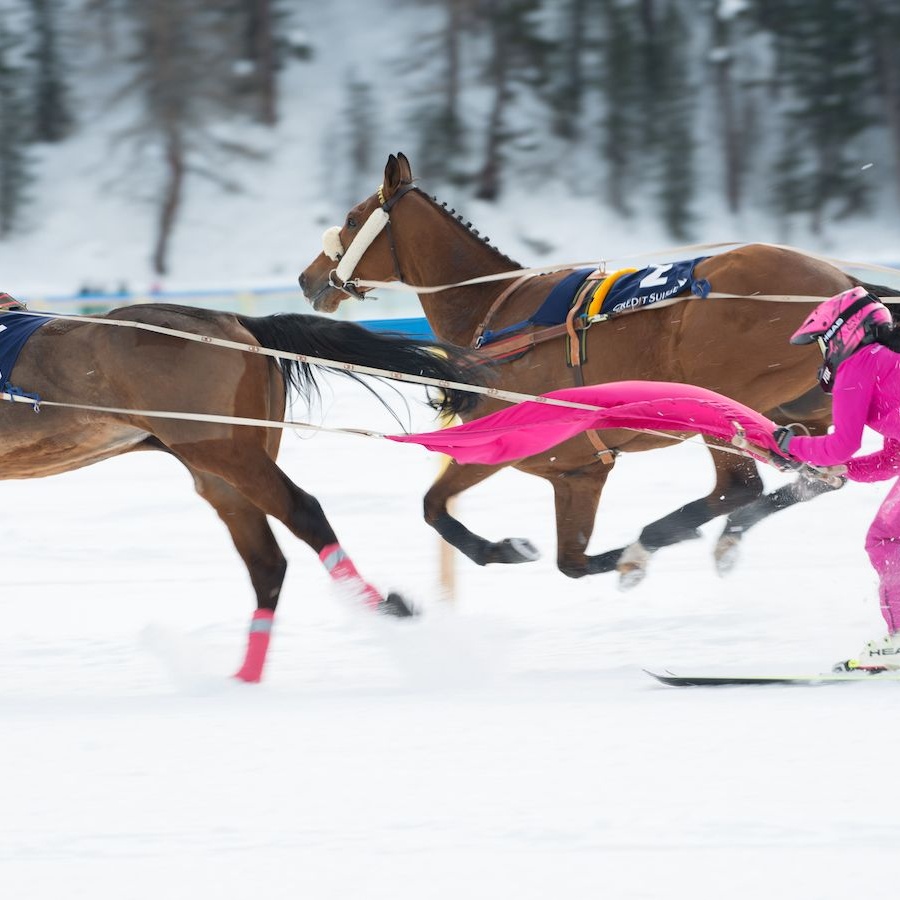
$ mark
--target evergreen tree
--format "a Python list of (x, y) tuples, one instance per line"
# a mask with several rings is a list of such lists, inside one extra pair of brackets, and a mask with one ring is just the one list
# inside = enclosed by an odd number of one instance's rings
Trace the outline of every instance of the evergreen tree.
[(748, 136), (742, 133), (740, 110), (740, 86), (736, 79), (735, 71), (738, 51), (738, 40), (736, 16), (713, 0), (711, 12), (712, 45), (709, 60), (716, 96), (720, 139), (723, 159), (724, 189), (729, 210), (734, 213), (740, 209), (745, 168), (743, 156), (744, 149), (750, 144)]
[(789, 100), (783, 127), (801, 140), (795, 141), (796, 155), (782, 154), (779, 193), (792, 198), (796, 205), (790, 212), (808, 214), (813, 230), (821, 229), (829, 209), (836, 215), (860, 213), (870, 207), (869, 183), (860, 176), (864, 132), (874, 123), (869, 108), (871, 61), (866, 54), (863, 7), (855, 0), (822, 0), (817, 15), (810, 15), (805, 4), (790, 0), (781, 8), (778, 28), (779, 74), (784, 81)]
[(554, 86), (552, 93), (553, 126), (556, 134), (570, 142), (576, 142), (582, 130), (582, 122), (588, 85), (585, 70), (589, 47), (588, 42), (591, 31), (589, 27), (589, 11), (597, 5), (596, 0), (564, 0), (559, 9), (561, 24), (560, 33), (553, 51), (554, 60), (550, 73)]
[(485, 81), (491, 97), (484, 138), (485, 144), (483, 161), (478, 177), (477, 195), (480, 199), (497, 200), (501, 190), (503, 168), (507, 160), (510, 145), (517, 137), (526, 137), (532, 143), (529, 118), (513, 116), (517, 110), (526, 107), (529, 100), (534, 98), (549, 99), (545, 92), (550, 45), (548, 39), (542, 35), (539, 20), (541, 0), (485, 0), (482, 11), (484, 25), (489, 41), (489, 59), (485, 68)]
[(340, 144), (347, 148), (346, 166), (347, 176), (345, 184), (346, 195), (342, 205), (349, 206), (358, 202), (360, 196), (371, 191), (365, 189), (364, 185), (368, 185), (376, 165), (373, 153), (373, 140), (377, 133), (378, 116), (374, 113), (374, 103), (371, 88), (368, 82), (352, 79), (347, 86), (347, 100), (343, 121), (351, 126), (340, 138)]
[[(410, 125), (417, 133), (416, 171), (432, 183), (459, 184), (465, 182), (466, 125), (462, 111), (463, 73), (463, 46), (466, 29), (471, 26), (470, 0), (436, 0), (445, 21), (436, 33), (420, 35), (415, 46), (414, 64), (416, 71), (416, 81), (420, 86), (411, 105)], [(408, 76), (409, 72), (404, 69), (401, 74)]]
[(891, 173), (895, 188), (900, 192), (900, 59), (896, 50), (900, 44), (900, 7), (895, 0), (861, 0), (865, 15), (862, 32), (863, 39), (869, 44), (872, 63), (872, 72), (885, 129), (893, 142), (893, 164)]
[(249, 82), (255, 102), (255, 117), (264, 124), (271, 126), (277, 123), (277, 82), (278, 52), (275, 30), (281, 15), (279, 0), (240, 0), (236, 15), (243, 20), (243, 48), (242, 59), (249, 66)]
[(598, 66), (598, 82), (604, 110), (600, 121), (599, 146), (605, 179), (604, 201), (621, 215), (631, 215), (630, 197), (638, 179), (643, 149), (642, 133), (645, 117), (642, 111), (641, 87), (645, 62), (637, 51), (641, 26), (637, 7), (612, 0), (606, 0), (601, 16), (605, 26)]
[(68, 92), (63, 74), (67, 68), (61, 56), (59, 27), (60, 11), (58, 0), (29, 0), (32, 12), (35, 42), (31, 56), (33, 64), (35, 81), (33, 107), (34, 139), (43, 142), (58, 142), (68, 134), (72, 121), (69, 108)]
[(0, 136), (0, 239), (13, 233), (18, 223), (27, 198), (27, 190), (30, 180), (27, 135), (29, 131), (27, 106), (20, 89), (24, 81), (22, 69), (16, 63), (14, 56), (17, 40), (0, 18)]
[(117, 37), (116, 26), (118, 22), (118, 15), (129, 0), (83, 0), (85, 14), (90, 18), (90, 33), (97, 42), (99, 46), (114, 58), (117, 46)]
[(655, 18), (645, 38), (644, 70), (648, 77), (644, 84), (644, 106), (648, 131), (645, 136), (646, 144), (654, 154), (656, 163), (655, 188), (662, 217), (670, 233), (678, 240), (689, 240), (693, 217), (691, 206), (695, 185), (694, 159), (696, 150), (692, 117), (694, 112), (693, 89), (690, 74), (689, 31), (686, 17), (676, 2), (670, 2), (660, 15), (658, 28)]
[(158, 231), (152, 256), (155, 272), (165, 275), (170, 241), (182, 200), (188, 172), (215, 180), (225, 189), (234, 190), (236, 185), (218, 173), (223, 155), (253, 155), (244, 144), (219, 137), (214, 126), (232, 115), (234, 100), (231, 77), (239, 49), (239, 35), (236, 20), (223, 5), (205, 0), (128, 0), (128, 11), (135, 28), (135, 49), (130, 60), (135, 74), (129, 89), (143, 100), (140, 117), (130, 134), (144, 152), (148, 146), (158, 148), (163, 165)]
[(802, 210), (810, 209), (809, 199), (806, 193), (806, 182), (804, 170), (798, 169), (798, 160), (803, 159), (802, 146), (802, 139), (799, 132), (789, 129), (785, 134), (772, 172), (775, 189), (770, 203), (786, 228), (791, 216)]

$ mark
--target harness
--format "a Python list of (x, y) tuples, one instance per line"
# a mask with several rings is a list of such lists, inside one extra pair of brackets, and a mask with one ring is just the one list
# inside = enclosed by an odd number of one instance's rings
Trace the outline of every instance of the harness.
[[(471, 347), (495, 362), (507, 362), (522, 356), (538, 344), (564, 336), (567, 340), (566, 357), (568, 366), (572, 369), (576, 387), (585, 386), (582, 366), (586, 358), (585, 343), (587, 331), (595, 321), (604, 321), (611, 316), (598, 314), (602, 302), (615, 280), (634, 269), (621, 270), (610, 274), (599, 268), (584, 278), (569, 309), (564, 323), (540, 327), (525, 334), (517, 334), (495, 340), (489, 329), (492, 319), (506, 301), (532, 277), (533, 273), (522, 276), (502, 292), (494, 302), (476, 331)], [(608, 448), (595, 429), (588, 429), (583, 432), (594, 448), (596, 457), (607, 466), (613, 464), (617, 451)], [(531, 323), (527, 321), (510, 326), (509, 330), (517, 330)], [(587, 315), (579, 315), (587, 302)]]
[[(566, 357), (577, 386), (584, 386), (583, 366), (586, 331), (595, 322), (606, 321), (612, 314), (601, 313), (602, 302), (617, 278), (634, 272), (634, 269), (624, 269), (611, 273), (598, 269), (589, 273), (578, 290), (564, 322), (497, 339), (504, 331), (518, 331), (533, 325), (529, 320), (493, 334), (489, 332), (489, 325), (504, 304), (525, 284), (539, 272), (535, 270), (528, 271), (501, 291), (477, 329), (470, 345), (490, 361), (507, 362), (522, 356), (536, 345), (565, 335), (567, 339)], [(346, 249), (342, 245), (339, 225), (328, 228), (323, 235), (323, 253), (338, 264), (329, 273), (329, 285), (357, 299), (364, 298), (364, 291), (353, 276), (363, 256), (381, 232), (386, 230), (395, 278), (403, 283), (402, 273), (390, 223), (390, 212), (399, 200), (416, 186), (409, 182), (401, 185), (390, 198), (384, 199), (384, 185), (379, 186), (377, 193), (380, 205), (370, 214)], [(595, 451), (596, 457), (606, 465), (611, 465), (616, 454), (606, 446), (594, 430), (585, 432)], [(678, 302), (681, 298), (672, 297), (655, 302), (655, 306)], [(635, 311), (636, 307), (614, 312), (619, 315)], [(587, 314), (580, 313), (587, 302)]]

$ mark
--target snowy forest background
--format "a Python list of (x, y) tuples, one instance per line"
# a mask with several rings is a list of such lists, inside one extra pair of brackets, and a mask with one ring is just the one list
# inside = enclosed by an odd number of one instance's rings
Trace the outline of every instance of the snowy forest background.
[(0, 0), (0, 263), (5, 289), (13, 292), (152, 282), (290, 281), (319, 249), (319, 233), (378, 185), (388, 152), (406, 152), (422, 185), (502, 239), (501, 248), (528, 264), (648, 250), (691, 241), (773, 240), (876, 262), (896, 262), (900, 222), (900, 4), (892, 0), (455, 0), (149, 0)]

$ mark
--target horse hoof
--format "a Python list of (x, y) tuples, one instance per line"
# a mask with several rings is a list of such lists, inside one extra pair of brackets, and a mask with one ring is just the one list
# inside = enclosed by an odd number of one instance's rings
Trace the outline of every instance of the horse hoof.
[(634, 588), (644, 580), (647, 573), (645, 568), (636, 567), (623, 567), (619, 568), (619, 580), (618, 585), (620, 590), (625, 591)]
[(487, 563), (514, 564), (533, 561), (540, 558), (540, 552), (528, 539), (514, 538), (508, 538), (491, 545), (487, 559)]
[(740, 553), (740, 544), (741, 540), (738, 535), (730, 534), (726, 534), (719, 538), (714, 551), (714, 558), (717, 574), (720, 576), (724, 576), (731, 572), (737, 564)]
[(382, 599), (377, 606), (377, 610), (380, 614), (390, 616), (402, 618), (415, 616), (419, 614), (417, 610), (406, 602), (406, 601), (399, 593), (391, 592), (387, 597)]
[(640, 542), (636, 542), (625, 549), (619, 559), (616, 568), (619, 573), (619, 590), (629, 590), (636, 586), (643, 581), (647, 573), (647, 567), (652, 556), (651, 551), (647, 550)]

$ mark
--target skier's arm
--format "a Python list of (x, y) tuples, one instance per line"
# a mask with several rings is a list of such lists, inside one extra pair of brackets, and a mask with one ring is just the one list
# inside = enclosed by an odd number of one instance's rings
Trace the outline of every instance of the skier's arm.
[(900, 440), (892, 438), (887, 438), (881, 451), (851, 459), (847, 463), (847, 477), (853, 481), (864, 482), (871, 482), (885, 480), (900, 475)]
[(833, 416), (834, 428), (832, 434), (816, 437), (796, 436), (789, 442), (789, 454), (795, 458), (818, 466), (829, 466), (847, 462), (861, 446), (863, 430), (873, 391), (873, 377), (867, 367), (853, 366), (854, 357), (843, 364), (847, 369), (838, 373), (833, 396)]

